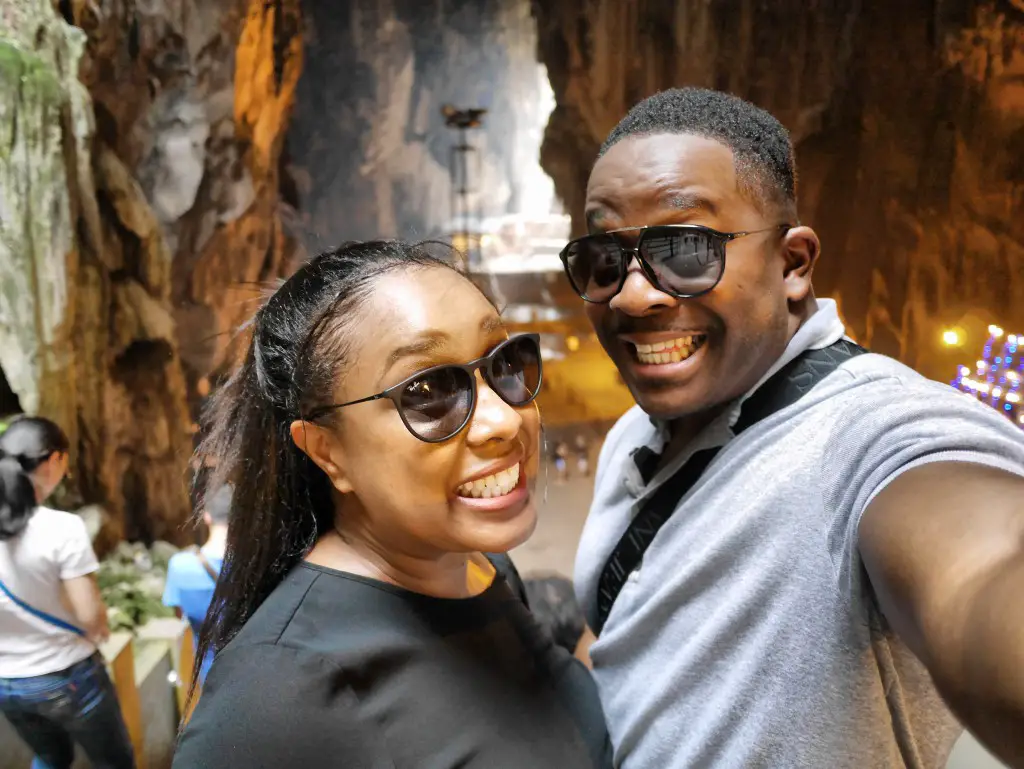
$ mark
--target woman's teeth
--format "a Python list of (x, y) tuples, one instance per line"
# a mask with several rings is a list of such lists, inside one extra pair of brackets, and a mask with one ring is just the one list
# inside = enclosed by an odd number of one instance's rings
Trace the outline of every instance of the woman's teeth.
[(702, 346), (706, 339), (706, 335), (691, 335), (652, 344), (635, 344), (638, 361), (645, 364), (663, 364), (679, 362), (688, 358)]
[(510, 493), (517, 487), (520, 476), (520, 464), (497, 473), (470, 482), (460, 486), (457, 492), (459, 496), (474, 498), (491, 498), (504, 496)]

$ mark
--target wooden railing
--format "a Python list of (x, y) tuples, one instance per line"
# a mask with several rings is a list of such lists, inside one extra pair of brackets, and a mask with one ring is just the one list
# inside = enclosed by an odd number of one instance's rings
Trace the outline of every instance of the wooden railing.
[(174, 687), (178, 718), (185, 713), (187, 693), (195, 664), (193, 634), (187, 622), (175, 619), (162, 619), (152, 621), (138, 630), (135, 636), (127, 632), (115, 633), (100, 649), (107, 663), (134, 750), (138, 769), (149, 769), (145, 739), (146, 727), (139, 688), (147, 675), (151, 675), (156, 661), (170, 654), (171, 668), (175, 674), (173, 682), (168, 682)]

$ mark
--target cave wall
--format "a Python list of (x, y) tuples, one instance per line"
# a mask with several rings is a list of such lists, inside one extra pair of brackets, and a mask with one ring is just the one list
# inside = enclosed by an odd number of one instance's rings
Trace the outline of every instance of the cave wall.
[[(859, 340), (938, 378), (952, 378), (954, 363), (974, 360), (988, 322), (1024, 331), (1024, 3), (1019, 1), (911, 0), (900, 2), (711, 0), (699, 4), (649, 0), (624, 3), (613, 0), (533, 0), (532, 9), (538, 25), (538, 58), (547, 66), (558, 103), (546, 130), (541, 158), (580, 233), (586, 180), (601, 141), (635, 102), (665, 87), (692, 85), (729, 90), (773, 112), (792, 131), (800, 172), (801, 217), (821, 234), (824, 250), (816, 277), (817, 293), (837, 298), (849, 327)], [(963, 351), (940, 347), (941, 328), (963, 327), (969, 340)]]
[(473, 173), (478, 196), (473, 203), (483, 215), (551, 207), (553, 188), (536, 161), (549, 106), (543, 96), (551, 97), (545, 74), (536, 59), (536, 25), (524, 0), (352, 0), (338, 4), (309, 0), (304, 4), (306, 60), (286, 149), (290, 200), (302, 211), (300, 226), (308, 249), (315, 252), (349, 239), (399, 236), (414, 239), (439, 235), (450, 218), (450, 149), (457, 135), (445, 127), (440, 111), (442, 104), (489, 109), (482, 129), (470, 131), (470, 143), (479, 149), (479, 166)]
[(167, 0), (103, 2), (32, 0), (0, 0), (0, 226), (0, 366), (24, 410), (56, 418), (72, 437), (75, 496), (83, 503), (103, 503), (109, 514), (99, 547), (122, 538), (187, 540), (182, 524), (191, 512), (186, 486), (194, 404), (206, 378), (230, 363), (232, 331), (251, 311), (263, 283), (287, 272), (298, 249), (282, 228), (278, 188), (280, 152), (301, 66), (301, 22), (297, 0)]

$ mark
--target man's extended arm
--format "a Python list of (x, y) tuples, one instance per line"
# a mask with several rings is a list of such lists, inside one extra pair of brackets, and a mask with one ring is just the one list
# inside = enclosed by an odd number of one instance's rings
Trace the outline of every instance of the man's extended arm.
[(969, 463), (935, 462), (906, 471), (882, 491), (865, 510), (859, 526), (859, 548), (871, 582), (887, 620), (929, 670), (941, 694), (967, 728), (996, 755), (1014, 767), (1024, 767), (1024, 479), (1002, 471)]

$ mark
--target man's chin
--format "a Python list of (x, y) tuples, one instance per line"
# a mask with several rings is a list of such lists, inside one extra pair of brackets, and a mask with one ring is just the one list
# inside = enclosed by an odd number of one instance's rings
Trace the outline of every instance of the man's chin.
[(668, 421), (687, 418), (707, 413), (717, 408), (721, 403), (709, 394), (700, 392), (693, 386), (683, 387), (658, 387), (642, 386), (635, 383), (628, 383), (634, 399), (643, 411), (653, 418)]

